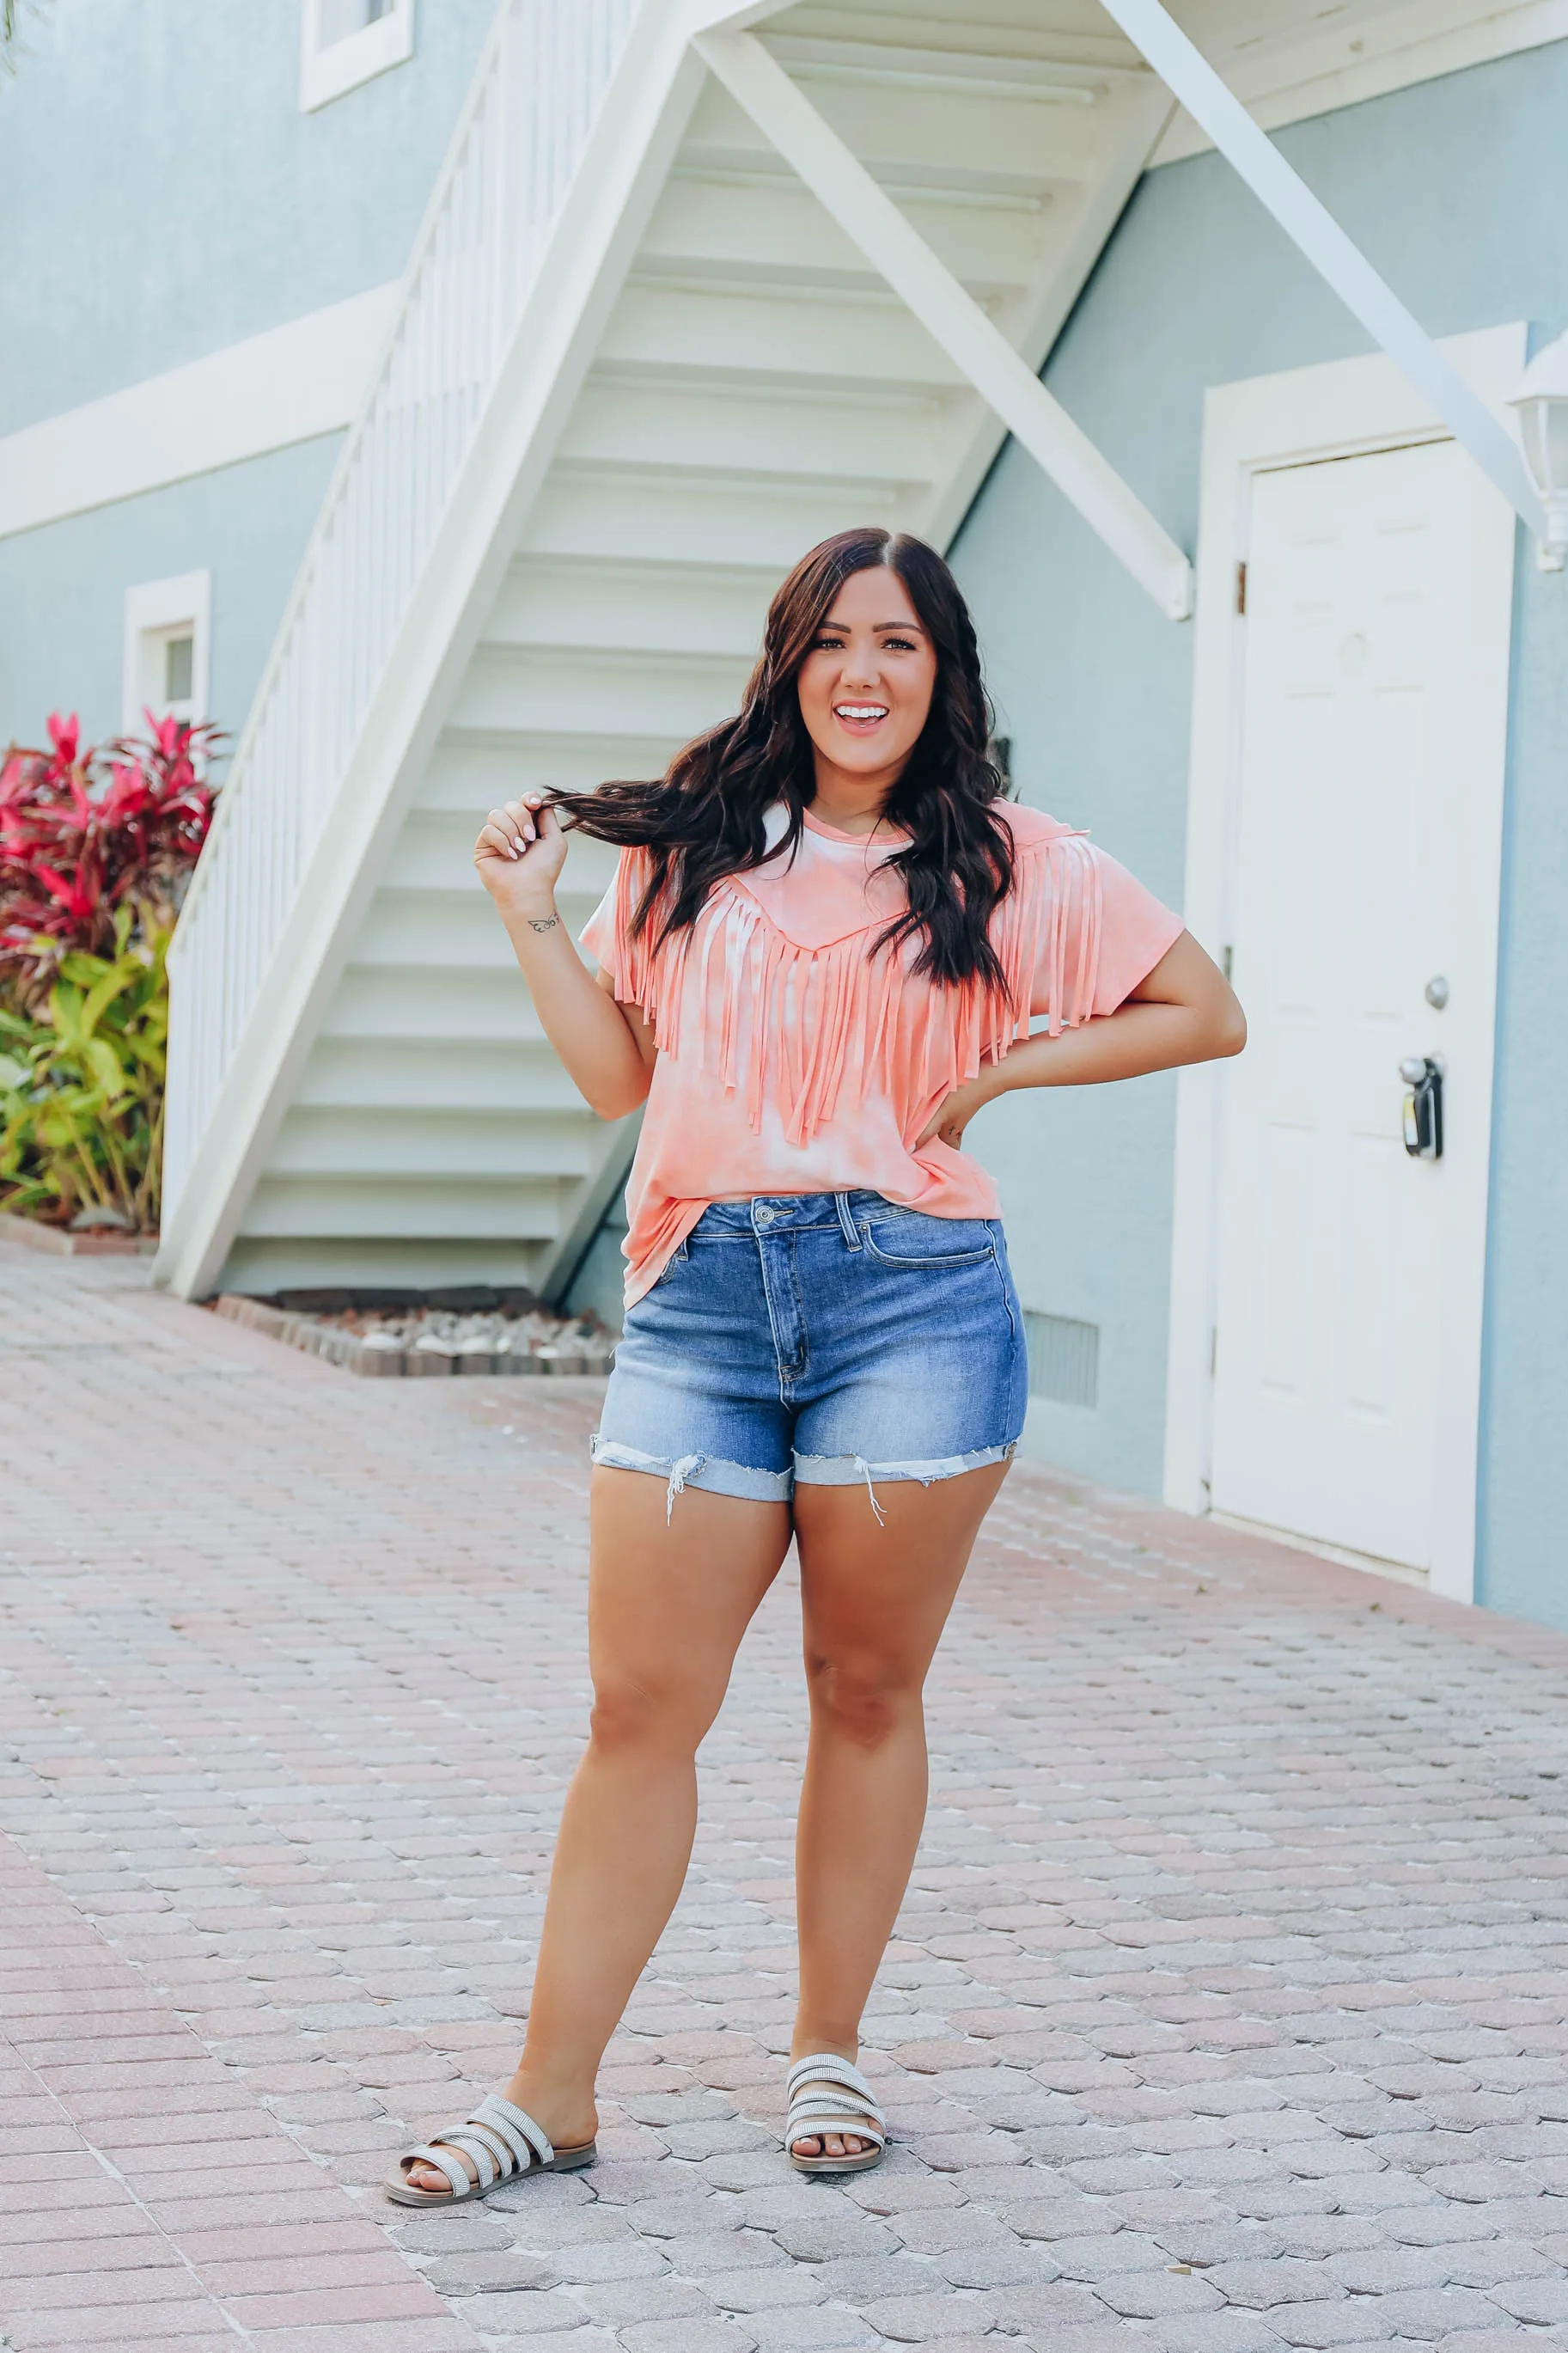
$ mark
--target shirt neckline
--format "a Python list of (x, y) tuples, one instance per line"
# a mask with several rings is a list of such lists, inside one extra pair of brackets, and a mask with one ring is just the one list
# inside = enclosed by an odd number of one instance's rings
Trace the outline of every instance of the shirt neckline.
[(853, 834), (833, 828), (815, 816), (808, 807), (802, 814), (805, 828), (830, 841), (862, 849), (892, 850), (903, 838), (894, 828), (886, 833)]

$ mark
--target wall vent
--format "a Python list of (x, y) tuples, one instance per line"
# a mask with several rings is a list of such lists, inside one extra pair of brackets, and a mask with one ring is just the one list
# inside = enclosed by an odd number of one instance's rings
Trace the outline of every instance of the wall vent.
[(1049, 1314), (1025, 1312), (1030, 1393), (1055, 1402), (1093, 1409), (1097, 1406), (1100, 1330), (1097, 1325)]

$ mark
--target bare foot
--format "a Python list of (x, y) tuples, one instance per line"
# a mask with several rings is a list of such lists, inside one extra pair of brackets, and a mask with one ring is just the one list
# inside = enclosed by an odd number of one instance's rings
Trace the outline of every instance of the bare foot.
[[(593, 2102), (546, 2088), (519, 2073), (501, 2087), (500, 2096), (523, 2110), (541, 2126), (557, 2151), (572, 2150), (594, 2139), (598, 2123)], [(451, 2196), (451, 2184), (445, 2172), (426, 2161), (410, 2165), (403, 2176), (410, 2188)], [(479, 2170), (469, 2152), (437, 2135), (429, 2145), (449, 2148), (472, 2182), (478, 2180)]]

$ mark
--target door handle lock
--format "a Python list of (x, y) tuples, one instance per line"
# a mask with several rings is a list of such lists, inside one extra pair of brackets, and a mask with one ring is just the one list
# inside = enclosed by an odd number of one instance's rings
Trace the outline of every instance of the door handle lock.
[(1399, 1071), (1407, 1090), (1403, 1103), (1403, 1134), (1405, 1148), (1408, 1155), (1433, 1161), (1442, 1158), (1444, 1151), (1444, 1118), (1443, 1090), (1445, 1065), (1440, 1056), (1410, 1056), (1402, 1060)]

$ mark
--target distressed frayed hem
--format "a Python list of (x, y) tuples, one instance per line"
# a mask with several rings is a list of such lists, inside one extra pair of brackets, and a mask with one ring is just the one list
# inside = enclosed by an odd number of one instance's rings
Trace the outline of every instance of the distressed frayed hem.
[(631, 1471), (661, 1477), (667, 1482), (667, 1525), (672, 1520), (675, 1499), (688, 1488), (759, 1502), (788, 1502), (794, 1485), (791, 1471), (774, 1472), (699, 1453), (674, 1458), (658, 1458), (616, 1441), (604, 1440), (596, 1433), (591, 1440), (591, 1454), (595, 1466)]
[(873, 1511), (880, 1524), (886, 1519), (876, 1493), (877, 1484), (914, 1482), (926, 1486), (1014, 1458), (1016, 1440), (959, 1456), (912, 1461), (870, 1461), (859, 1455), (819, 1457), (796, 1453), (795, 1460), (795, 1479), (799, 1485), (849, 1486), (865, 1482)]

